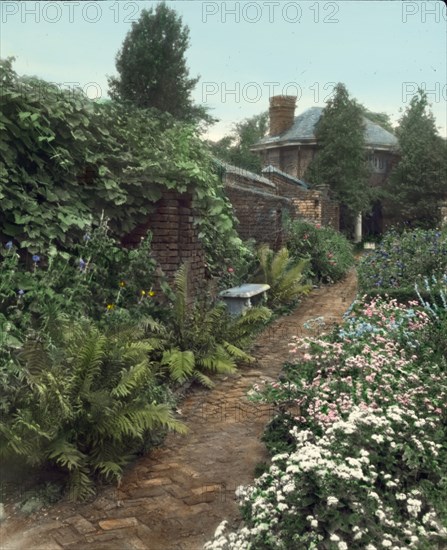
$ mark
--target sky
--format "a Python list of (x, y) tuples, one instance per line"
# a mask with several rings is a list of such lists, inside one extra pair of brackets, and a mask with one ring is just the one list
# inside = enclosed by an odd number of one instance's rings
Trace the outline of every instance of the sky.
[[(447, 136), (447, 6), (441, 1), (384, 0), (314, 1), (183, 1), (168, 2), (169, 6), (177, 11), (190, 32), (190, 45), (187, 51), (187, 61), (191, 77), (201, 76), (193, 94), (194, 101), (209, 107), (211, 114), (220, 121), (207, 132), (208, 139), (218, 139), (231, 132), (234, 124), (268, 109), (269, 96), (283, 94), (298, 96), (296, 115), (312, 106), (324, 106), (337, 82), (343, 82), (352, 96), (372, 111), (386, 112), (396, 124), (419, 86), (426, 90), (440, 135)], [(116, 75), (115, 56), (141, 10), (153, 6), (158, 2), (115, 1), (87, 2), (19, 2), (4, 0), (0, 3), (1, 20), (0, 57), (16, 56), (14, 67), (18, 74), (34, 75), (57, 84), (64, 90), (77, 85), (94, 100), (107, 97), (107, 76)]]

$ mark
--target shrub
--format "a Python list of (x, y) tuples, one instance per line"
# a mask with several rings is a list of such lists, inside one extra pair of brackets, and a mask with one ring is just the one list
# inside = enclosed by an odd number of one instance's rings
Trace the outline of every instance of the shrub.
[(68, 488), (70, 496), (74, 500), (86, 498), (94, 492), (93, 479), (118, 480), (121, 476), (122, 468), (144, 444), (154, 430), (165, 429), (185, 432), (185, 427), (173, 417), (169, 405), (156, 401), (160, 396), (155, 377), (156, 370), (149, 360), (149, 354), (153, 349), (139, 326), (128, 326), (101, 331), (86, 319), (71, 324), (66, 318), (59, 316), (52, 325), (51, 333), (45, 338), (42, 332), (30, 334), (14, 360), (0, 369), (6, 389), (1, 402), (2, 412), (0, 427), (0, 453), (1, 457), (16, 456), (23, 457), (29, 464), (40, 465), (48, 461), (68, 473)]
[(312, 274), (316, 281), (329, 282), (334, 282), (343, 278), (354, 263), (354, 259), (352, 246), (342, 234), (332, 228), (316, 226), (311, 223), (302, 221), (295, 221), (289, 223), (287, 230), (287, 247), (292, 258), (308, 258), (310, 261), (310, 269)]

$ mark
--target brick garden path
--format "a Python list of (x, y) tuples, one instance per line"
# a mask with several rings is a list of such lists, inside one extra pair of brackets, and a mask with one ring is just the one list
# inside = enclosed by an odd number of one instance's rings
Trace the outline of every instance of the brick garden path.
[(6, 520), (0, 539), (0, 549), (47, 550), (65, 549), (120, 550), (198, 550), (210, 539), (221, 520), (228, 519), (235, 527), (241, 521), (234, 495), (235, 488), (241, 484), (249, 484), (253, 479), (255, 466), (268, 458), (260, 437), (271, 414), (267, 406), (251, 405), (246, 398), (246, 392), (255, 383), (277, 377), (283, 364), (288, 358), (288, 346), (291, 336), (308, 334), (302, 324), (312, 317), (323, 316), (327, 326), (337, 322), (356, 296), (356, 276), (353, 270), (345, 280), (332, 286), (317, 289), (307, 296), (292, 314), (278, 319), (259, 336), (251, 353), (258, 359), (254, 366), (241, 368), (237, 374), (218, 378), (212, 391), (198, 389), (191, 392), (180, 405), (183, 419), (190, 429), (186, 436), (170, 434), (162, 447), (141, 458), (130, 468), (119, 488), (105, 488), (92, 503), (77, 505), (63, 503), (25, 519)]

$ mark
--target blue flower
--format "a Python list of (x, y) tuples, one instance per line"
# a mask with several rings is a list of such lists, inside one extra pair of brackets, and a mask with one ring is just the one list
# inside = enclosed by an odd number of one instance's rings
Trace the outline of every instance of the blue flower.
[(18, 295), (21, 296), (26, 292), (22, 289), (19, 289), (18, 291)]
[(86, 233), (85, 235), (84, 233), (83, 240), (86, 242), (90, 240), (90, 238), (91, 238), (89, 233)]
[(9, 250), (13, 247), (13, 243), (12, 241), (8, 241), (5, 245), (5, 247)]
[(81, 258), (80, 257), (79, 263), (79, 267), (81, 271), (85, 269), (86, 265), (86, 262)]
[(38, 263), (40, 260), (40, 256), (36, 254), (32, 256), (32, 259), (34, 263)]

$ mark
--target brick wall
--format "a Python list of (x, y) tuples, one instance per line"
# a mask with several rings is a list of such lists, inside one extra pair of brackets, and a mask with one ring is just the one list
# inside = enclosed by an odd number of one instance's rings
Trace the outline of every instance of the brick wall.
[(231, 183), (227, 183), (225, 191), (233, 207), (235, 216), (239, 222), (237, 229), (238, 233), (242, 239), (254, 239), (258, 243), (266, 243), (273, 249), (278, 250), (284, 243), (283, 226), (282, 220), (286, 213), (293, 217), (294, 215), (294, 210), (293, 206), (289, 200), (283, 197), (254, 188), (251, 189), (243, 184)]
[[(265, 243), (277, 251), (284, 243), (283, 220), (286, 215), (293, 219), (299, 217), (324, 225), (331, 225), (338, 229), (338, 204), (330, 200), (324, 191), (305, 189), (295, 183), (288, 182), (286, 178), (270, 173), (268, 178), (237, 169), (227, 171), (225, 177), (225, 191), (233, 207), (235, 216), (238, 221), (237, 230), (242, 239), (254, 239), (258, 244)], [(189, 279), (190, 297), (196, 296), (205, 278), (205, 255), (194, 223), (196, 215), (193, 209), (191, 195), (169, 191), (164, 193), (162, 199), (156, 203), (146, 222), (138, 226), (121, 240), (124, 246), (136, 246), (148, 231), (152, 231), (152, 254), (171, 283), (174, 275), (183, 262), (189, 265)]]
[(195, 295), (205, 277), (205, 259), (203, 249), (198, 237), (198, 232), (194, 225), (195, 214), (191, 203), (192, 199), (189, 194), (180, 194), (173, 192), (165, 192), (161, 200), (154, 205), (154, 211), (146, 222), (138, 226), (129, 234), (122, 238), (122, 244), (126, 246), (136, 246), (149, 230), (153, 233), (151, 252), (170, 282), (172, 282), (174, 274), (183, 263), (187, 263), (189, 267), (189, 287), (191, 296)]
[(314, 223), (332, 227), (339, 230), (339, 223), (340, 211), (339, 204), (329, 197), (327, 185), (323, 189), (313, 190), (305, 189), (295, 178), (279, 172), (274, 168), (273, 169), (265, 168), (262, 173), (275, 185), (277, 194), (284, 197), (290, 198), (295, 210), (295, 214)]

